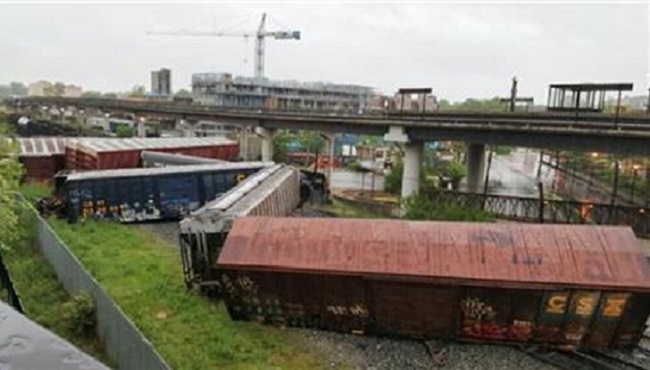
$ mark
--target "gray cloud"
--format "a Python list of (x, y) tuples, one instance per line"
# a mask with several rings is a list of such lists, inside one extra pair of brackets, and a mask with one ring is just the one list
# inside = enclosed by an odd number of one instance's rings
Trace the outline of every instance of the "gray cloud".
[(520, 77), (520, 93), (544, 100), (547, 85), (553, 82), (632, 81), (638, 95), (647, 90), (648, 54), (648, 4), (542, 5), (492, 4), (316, 4), (236, 5), (232, 4), (91, 4), (0, 4), (0, 83), (15, 80), (31, 82), (42, 78), (81, 84), (87, 90), (126, 90), (136, 84), (149, 85), (149, 71), (164, 66), (173, 69), (174, 88), (188, 87), (192, 72), (222, 71), (250, 75), (253, 69), (253, 39), (229, 38), (146, 36), (146, 30), (181, 29), (218, 30), (247, 19), (238, 29), (254, 30), (257, 26), (257, 15), (264, 11), (270, 13), (269, 29), (289, 27), (303, 31), (301, 41), (267, 41), (266, 74), (269, 78), (368, 84), (387, 94), (402, 86), (432, 86), (437, 95), (455, 100), (508, 94), (510, 76)]

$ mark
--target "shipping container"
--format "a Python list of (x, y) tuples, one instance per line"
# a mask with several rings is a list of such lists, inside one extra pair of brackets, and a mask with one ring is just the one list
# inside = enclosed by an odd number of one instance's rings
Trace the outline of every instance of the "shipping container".
[(56, 173), (65, 167), (65, 143), (68, 138), (58, 137), (35, 137), (33, 138), (17, 138), (13, 139), (5, 138), (4, 140), (15, 144), (18, 151), (19, 161), (23, 164), (25, 171), (22, 181), (29, 182), (46, 182), (51, 181)]
[(287, 216), (297, 208), (300, 202), (300, 190), (301, 180), (300, 171), (294, 167), (282, 165), (277, 165), (262, 170), (252, 175), (232, 189), (195, 211), (180, 222), (180, 245), (186, 285), (190, 288), (196, 286), (200, 287), (204, 291), (214, 286), (216, 277), (215, 272), (216, 260), (225, 239), (235, 219), (239, 217), (255, 215), (274, 216)]
[(273, 162), (243, 162), (208, 165), (198, 165), (155, 168), (89, 171), (69, 174), (63, 173), (57, 176), (55, 194), (65, 206), (62, 212), (70, 223), (78, 219), (99, 218), (109, 218), (124, 222), (134, 222), (167, 219), (180, 219), (221, 194), (226, 192), (251, 175), (262, 169), (273, 165)]
[(78, 139), (66, 145), (66, 164), (68, 170), (89, 170), (135, 168), (140, 166), (142, 150), (169, 153), (175, 153), (206, 158), (226, 160), (232, 160), (238, 158), (239, 148), (237, 142), (221, 137), (205, 137), (203, 138), (129, 138), (125, 139), (105, 138), (88, 138)]
[(497, 224), (376, 220), (247, 217), (236, 219), (218, 258), (217, 267), (220, 292), (233, 318), (350, 332), (400, 336), (415, 338), (447, 338), (469, 341), (509, 343), (532, 343), (570, 349), (632, 346), (642, 335), (650, 310), (650, 268), (638, 241), (629, 227), (565, 225)]

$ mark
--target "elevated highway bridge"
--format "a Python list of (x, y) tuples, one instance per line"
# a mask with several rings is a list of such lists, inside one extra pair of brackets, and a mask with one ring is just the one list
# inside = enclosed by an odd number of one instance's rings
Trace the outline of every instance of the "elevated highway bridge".
[(650, 116), (636, 115), (622, 115), (616, 120), (613, 114), (581, 113), (496, 113), (440, 112), (421, 114), (390, 113), (386, 115), (340, 115), (303, 112), (288, 112), (253, 110), (237, 110), (181, 103), (110, 99), (46, 97), (25, 97), (5, 101), (5, 105), (26, 114), (42, 107), (51, 107), (85, 109), (94, 108), (106, 113), (126, 113), (142, 116), (173, 119), (198, 120), (216, 120), (271, 129), (317, 130), (334, 133), (353, 133), (383, 136), (389, 132), (391, 127), (400, 127), (410, 140), (432, 141), (453, 140), (475, 143), (564, 150), (606, 152), (627, 155), (650, 155)]
[[(316, 130), (328, 133), (351, 133), (383, 136), (385, 140), (403, 144), (405, 151), (404, 161), (405, 168), (401, 195), (407, 196), (416, 192), (419, 187), (419, 172), (424, 141), (463, 141), (468, 143), (468, 191), (477, 192), (483, 180), (485, 171), (485, 145), (505, 145), (534, 148), (588, 152), (606, 152), (621, 155), (650, 155), (650, 116), (636, 115), (620, 115), (581, 112), (495, 113), (439, 112), (420, 114), (404, 114), (394, 113), (371, 115), (332, 114), (254, 110), (236, 110), (182, 103), (111, 99), (44, 97), (25, 97), (5, 101), (5, 105), (24, 115), (38, 114), (44, 107), (70, 109), (76, 111), (94, 109), (108, 114), (126, 113), (141, 117), (193, 120), (217, 120), (247, 126), (254, 126), (262, 139), (262, 160), (271, 160), (272, 154), (271, 140), (276, 129)], [(334, 149), (330, 139), (329, 152)]]

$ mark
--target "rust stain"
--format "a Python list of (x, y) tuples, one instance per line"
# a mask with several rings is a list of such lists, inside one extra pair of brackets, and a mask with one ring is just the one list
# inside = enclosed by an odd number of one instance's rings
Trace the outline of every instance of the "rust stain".
[(415, 277), (453, 279), (489, 282), (514, 282), (524, 287), (526, 283), (557, 284), (635, 289), (650, 291), (650, 269), (639, 243), (629, 227), (578, 225), (500, 224), (485, 223), (421, 222), (394, 220), (381, 220), (250, 217), (236, 220), (217, 263), (222, 267), (262, 268), (272, 270), (311, 271), (315, 273), (341, 273), (363, 275), (395, 275)]

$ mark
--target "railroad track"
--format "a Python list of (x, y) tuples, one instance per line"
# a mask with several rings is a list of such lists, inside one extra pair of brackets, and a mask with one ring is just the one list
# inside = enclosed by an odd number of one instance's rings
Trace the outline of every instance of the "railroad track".
[(650, 370), (650, 362), (645, 365), (633, 360), (615, 354), (616, 352), (599, 351), (589, 352), (574, 351), (568, 352), (563, 352), (551, 350), (542, 350), (536, 347), (520, 347), (519, 349), (527, 355), (540, 361), (566, 370)]

